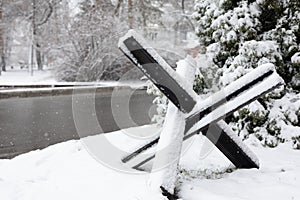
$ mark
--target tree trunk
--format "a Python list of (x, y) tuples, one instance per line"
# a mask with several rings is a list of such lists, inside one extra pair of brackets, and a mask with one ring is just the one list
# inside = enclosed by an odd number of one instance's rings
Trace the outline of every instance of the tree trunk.
[(185, 14), (185, 0), (182, 0), (181, 3), (182, 9), (182, 13)]
[(1, 58), (0, 63), (0, 74), (1, 76), (1, 71), (6, 71), (6, 65), (4, 51), (4, 42), (3, 25), (3, 16), (2, 12), (3, 12), (2, 8), (3, 0), (0, 0), (0, 60)]
[(37, 10), (36, 4), (36, 0), (33, 0), (32, 4), (33, 8), (32, 24), (33, 38), (33, 44), (35, 51), (36, 58), (36, 62), (38, 67), (38, 70), (43, 70), (43, 66), (41, 53), (40, 48), (41, 46), (37, 40), (37, 28), (38, 28), (36, 24), (36, 8)]
[(6, 71), (6, 65), (4, 53), (2, 51), (1, 55), (2, 53), (1, 58), (1, 71)]
[(35, 48), (36, 57), (36, 61), (38, 69), (39, 70), (43, 70), (43, 66), (42, 57), (40, 49), (40, 45), (37, 41), (36, 43)]
[(123, 3), (123, 0), (118, 0), (114, 13), (114, 15), (119, 17), (119, 13), (121, 8), (121, 4)]
[(134, 22), (133, 15), (133, 7), (132, 0), (128, 0), (128, 14), (129, 28), (132, 29), (133, 27), (133, 20)]

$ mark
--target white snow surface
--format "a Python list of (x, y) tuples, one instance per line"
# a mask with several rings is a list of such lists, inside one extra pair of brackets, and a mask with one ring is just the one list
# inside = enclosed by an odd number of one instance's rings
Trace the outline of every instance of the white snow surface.
[[(116, 171), (103, 165), (95, 160), (80, 141), (72, 140), (52, 146), (45, 149), (33, 151), (19, 156), (10, 160), (0, 160), (0, 188), (1, 200), (51, 200), (55, 199), (60, 200), (67, 199), (78, 200), (87, 199), (91, 200), (95, 199), (116, 200), (122, 199), (129, 200), (165, 200), (166, 198), (150, 189), (148, 183), (149, 174), (133, 174)], [(204, 136), (198, 135), (193, 138), (193, 143), (181, 159), (181, 168), (184, 172), (179, 175), (180, 184), (178, 186), (180, 198), (187, 200), (200, 200), (204, 199), (215, 200), (245, 200), (268, 199), (276, 200), (289, 199), (300, 199), (300, 175), (299, 171), (300, 165), (300, 151), (292, 150), (289, 144), (283, 144), (276, 148), (271, 149), (250, 145), (251, 149), (257, 154), (261, 162), (261, 169), (240, 170), (234, 170), (230, 173), (225, 171), (232, 168), (230, 163)], [(124, 134), (120, 131), (104, 135), (111, 140), (127, 148), (129, 143), (124, 143)], [(211, 150), (206, 156), (201, 155), (201, 150), (207, 145)], [(146, 126), (148, 131), (156, 131), (156, 125)], [(145, 131), (145, 127), (136, 127), (135, 132)], [(103, 135), (89, 137), (89, 139), (102, 139)], [(130, 142), (130, 136), (125, 139)]]
[(57, 83), (54, 78), (51, 71), (50, 70), (38, 71), (34, 71), (32, 77), (30, 72), (26, 70), (9, 70), (9, 69), (5, 72), (1, 72), (0, 79), (0, 85), (20, 85), (39, 84), (53, 84)]
[(7, 91), (1, 90), (6, 93), (9, 92), (43, 91), (56, 90), (65, 89), (69, 86), (79, 86), (88, 88), (91, 87), (118, 87), (125, 86), (133, 88), (141, 88), (147, 86), (146, 81), (133, 80), (123, 81), (112, 81), (78, 82), (59, 82), (55, 79), (51, 70), (34, 71), (33, 76), (31, 76), (30, 72), (26, 70), (10, 70), (3, 72), (0, 76), (0, 86), (30, 86), (41, 85), (39, 86), (63, 85), (67, 87), (65, 88), (61, 87), (57, 88), (24, 88), (12, 89), (14, 90), (8, 89)]

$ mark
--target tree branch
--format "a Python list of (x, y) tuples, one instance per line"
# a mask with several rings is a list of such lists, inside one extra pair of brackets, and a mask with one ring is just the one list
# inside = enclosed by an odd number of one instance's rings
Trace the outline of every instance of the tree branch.
[(51, 16), (53, 12), (53, 7), (51, 3), (49, 2), (47, 2), (48, 4), (49, 11), (44, 19), (40, 22), (36, 24), (37, 28), (39, 26), (41, 26), (47, 22)]
[(115, 16), (118, 15), (119, 10), (123, 1), (124, 0), (118, 0), (117, 6), (116, 7), (114, 13)]

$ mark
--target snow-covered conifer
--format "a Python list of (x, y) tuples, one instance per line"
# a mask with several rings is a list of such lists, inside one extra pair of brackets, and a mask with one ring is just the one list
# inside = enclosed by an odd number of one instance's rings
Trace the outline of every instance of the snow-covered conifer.
[[(300, 49), (300, 5), (299, 1), (291, 0), (278, 1), (266, 0), (216, 0), (212, 1), (208, 0), (198, 0), (195, 9), (194, 17), (198, 23), (197, 32), (201, 44), (205, 47), (209, 65), (204, 68), (200, 67), (200, 71), (208, 71), (214, 69), (214, 79), (219, 88), (221, 88), (243, 75), (252, 69), (262, 64), (271, 63), (275, 64), (277, 71), (286, 82), (286, 86), (271, 93), (238, 111), (234, 115), (227, 118), (237, 133), (244, 139), (248, 138), (250, 134), (253, 134), (259, 139), (263, 145), (274, 147), (280, 143), (293, 140), (296, 146), (300, 133), (300, 128), (299, 111), (300, 107), (299, 82), (299, 73), (300, 69), (298, 60), (299, 56), (297, 53)], [(204, 85), (209, 90), (211, 86), (209, 83)]]

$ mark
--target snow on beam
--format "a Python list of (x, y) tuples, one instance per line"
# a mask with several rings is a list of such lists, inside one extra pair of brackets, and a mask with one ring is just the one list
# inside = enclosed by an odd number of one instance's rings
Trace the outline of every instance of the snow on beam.
[(211, 123), (215, 121), (220, 119), (226, 115), (230, 114), (244, 106), (252, 102), (252, 101), (265, 94), (284, 84), (284, 82), (282, 78), (275, 72), (270, 76), (268, 77), (263, 81), (257, 84), (245, 91), (241, 94), (223, 104), (208, 114), (207, 113), (203, 113), (203, 106), (202, 102), (199, 102), (195, 109), (197, 112), (190, 116), (188, 117), (193, 118), (198, 118), (199, 121), (190, 129), (189, 130), (187, 134), (194, 132)]

